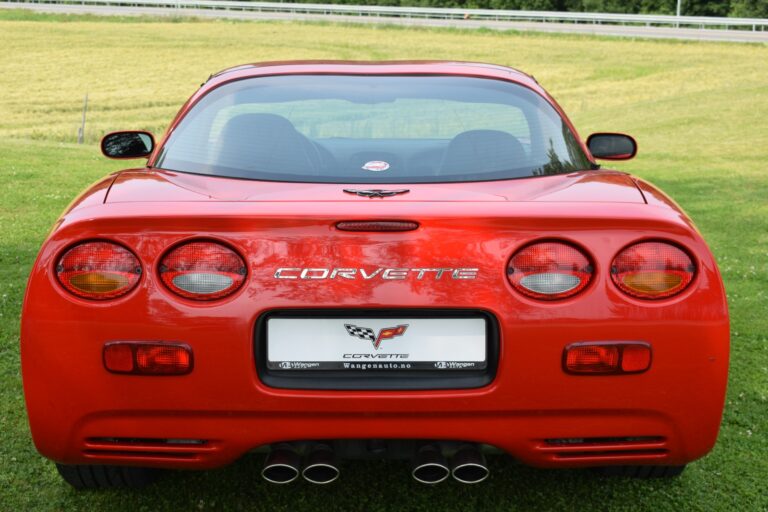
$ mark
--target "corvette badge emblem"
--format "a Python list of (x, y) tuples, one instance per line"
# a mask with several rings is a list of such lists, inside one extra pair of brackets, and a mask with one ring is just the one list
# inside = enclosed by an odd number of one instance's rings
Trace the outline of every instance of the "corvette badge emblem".
[(344, 324), (345, 327), (349, 335), (355, 337), (365, 340), (371, 341), (375, 350), (378, 350), (382, 341), (403, 335), (408, 327), (408, 324), (400, 325), (393, 327), (389, 327), (379, 330), (378, 334), (375, 334), (374, 330), (366, 327), (361, 327), (351, 324)]
[(409, 192), (409, 189), (392, 189), (394, 190), (376, 189), (361, 190), (355, 189), (343, 189), (345, 193), (355, 194), (362, 197), (377, 198), (391, 197), (397, 195), (407, 193)]
[(390, 163), (383, 161), (369, 161), (362, 166), (362, 169), (365, 170), (375, 172), (387, 171), (390, 167)]

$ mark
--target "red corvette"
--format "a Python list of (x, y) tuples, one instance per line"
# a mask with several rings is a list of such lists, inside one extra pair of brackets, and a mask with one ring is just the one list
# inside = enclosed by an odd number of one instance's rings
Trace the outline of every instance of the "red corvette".
[(621, 160), (635, 156), (636, 142), (625, 134), (597, 133), (583, 141), (558, 105), (530, 75), (497, 65), (448, 62), (287, 62), (240, 66), (213, 75), (186, 103), (158, 145), (147, 132), (118, 132), (105, 136), (101, 150), (112, 158), (149, 158), (145, 166), (112, 174), (86, 190), (55, 224), (32, 269), (23, 309), (21, 343), (24, 386), (32, 435), (40, 453), (56, 462), (63, 479), (78, 488), (143, 485), (161, 468), (205, 469), (226, 465), (254, 450), (266, 453), (263, 478), (281, 484), (300, 478), (325, 484), (339, 477), (338, 460), (369, 457), (410, 458), (414, 479), (431, 484), (450, 478), (473, 484), (489, 476), (484, 454), (504, 452), (529, 465), (541, 467), (592, 467), (624, 476), (673, 476), (714, 447), (721, 417), (728, 367), (729, 324), (724, 288), (712, 254), (687, 216), (655, 186), (625, 173), (602, 169), (594, 159)]

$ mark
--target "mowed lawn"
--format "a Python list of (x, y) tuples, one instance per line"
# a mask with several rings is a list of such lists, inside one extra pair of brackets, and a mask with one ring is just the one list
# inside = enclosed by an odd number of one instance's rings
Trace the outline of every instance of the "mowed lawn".
[[(444, 31), (309, 24), (128, 20), (42, 16), (0, 10), (0, 318), (0, 510), (245, 510), (328, 511), (427, 510), (434, 511), (587, 509), (592, 510), (766, 510), (768, 502), (768, 200), (768, 46), (683, 42), (670, 42), (506, 33)], [(732, 317), (732, 360), (728, 397), (719, 441), (712, 454), (690, 465), (681, 478), (664, 481), (639, 481), (600, 478), (586, 471), (543, 471), (524, 467), (505, 457), (491, 459), (492, 478), (478, 486), (462, 486), (451, 481), (432, 488), (412, 482), (406, 462), (348, 462), (339, 481), (323, 488), (300, 483), (285, 486), (268, 485), (259, 479), (261, 457), (247, 457), (231, 467), (209, 472), (176, 472), (143, 492), (74, 492), (59, 479), (51, 463), (40, 457), (33, 447), (25, 415), (19, 364), (19, 318), (27, 275), (40, 245), (53, 222), (72, 198), (92, 181), (122, 166), (100, 156), (96, 142), (104, 132), (119, 129), (149, 129), (160, 133), (186, 98), (214, 71), (241, 63), (285, 59), (447, 59), (483, 61), (515, 66), (532, 73), (563, 105), (584, 137), (592, 131), (625, 131), (637, 136), (641, 150), (637, 159), (617, 166), (657, 183), (689, 212), (716, 254), (727, 286)], [(90, 94), (85, 145), (75, 144), (84, 93)]]

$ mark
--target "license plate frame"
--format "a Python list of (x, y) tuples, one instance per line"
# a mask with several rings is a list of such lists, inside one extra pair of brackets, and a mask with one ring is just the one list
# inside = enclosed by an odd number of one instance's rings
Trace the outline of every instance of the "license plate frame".
[[(497, 319), (488, 312), (480, 310), (408, 309), (314, 309), (310, 310), (274, 310), (262, 314), (257, 321), (254, 332), (254, 350), (257, 370), (260, 380), (269, 387), (289, 389), (452, 389), (477, 388), (489, 384), (495, 377), (498, 364), (499, 344), (499, 332)], [(485, 326), (485, 362), (470, 368), (458, 368), (454, 367), (434, 368), (435, 361), (429, 361), (431, 366), (420, 365), (416, 368), (381, 368), (375, 367), (338, 369), (334, 368), (281, 368), (279, 364), (271, 364), (268, 356), (269, 346), (269, 323), (271, 319), (289, 320), (310, 320), (329, 319), (333, 320), (356, 319), (374, 320), (385, 326), (393, 322), (393, 328), (399, 320), (421, 321), (473, 319), (482, 321)], [(367, 340), (359, 340), (362, 345)], [(272, 363), (280, 363), (276, 358)]]
[(388, 371), (446, 370), (453, 369), (465, 371), (485, 369), (487, 362), (486, 345), (487, 319), (481, 317), (445, 318), (399, 317), (391, 319), (352, 316), (333, 318), (304, 317), (300, 318), (267, 318), (267, 367), (272, 370), (309, 371), (365, 371), (373, 369)]

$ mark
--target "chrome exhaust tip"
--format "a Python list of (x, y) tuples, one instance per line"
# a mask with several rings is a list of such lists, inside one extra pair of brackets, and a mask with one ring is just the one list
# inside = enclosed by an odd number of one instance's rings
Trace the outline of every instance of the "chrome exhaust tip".
[(300, 457), (290, 444), (279, 444), (274, 447), (267, 456), (261, 475), (268, 482), (276, 484), (286, 484), (292, 482), (297, 479), (300, 473)]
[(485, 457), (476, 446), (470, 445), (463, 445), (455, 454), (452, 460), (452, 469), (451, 474), (456, 481), (466, 484), (474, 484), (482, 482), (489, 477), (490, 472), (487, 467)]
[(417, 452), (413, 461), (412, 476), (416, 481), (426, 484), (437, 484), (447, 479), (451, 474), (441, 450), (436, 444), (428, 444), (420, 448)]
[(336, 480), (340, 475), (340, 471), (335, 462), (335, 456), (331, 447), (324, 444), (317, 444), (311, 450), (307, 458), (306, 465), (302, 472), (303, 478), (307, 481), (314, 484), (323, 485), (328, 484)]

